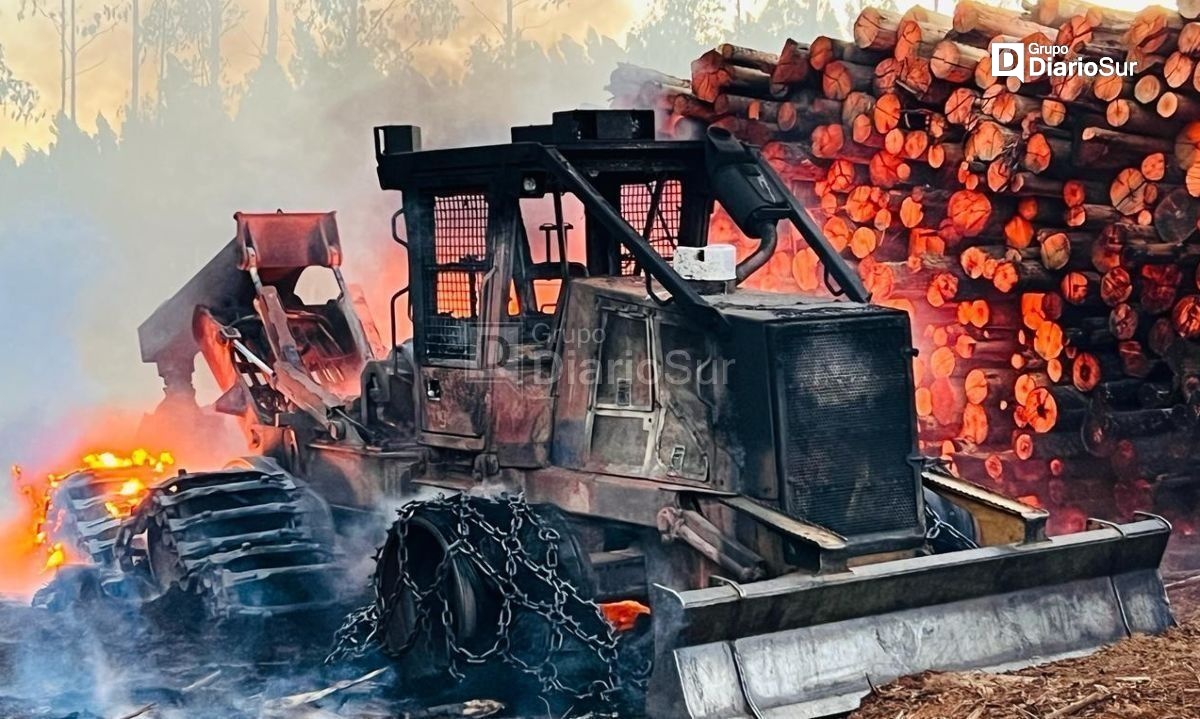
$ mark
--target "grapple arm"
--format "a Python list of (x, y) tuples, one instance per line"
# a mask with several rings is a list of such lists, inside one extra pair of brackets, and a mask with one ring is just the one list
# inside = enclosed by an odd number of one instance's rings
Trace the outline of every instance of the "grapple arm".
[(161, 364), (173, 362), (191, 364), (200, 349), (193, 334), (193, 317), (198, 306), (220, 309), (252, 296), (253, 288), (250, 279), (240, 267), (240, 254), (236, 240), (231, 240), (174, 295), (159, 306), (138, 328), (139, 343), (143, 362)]

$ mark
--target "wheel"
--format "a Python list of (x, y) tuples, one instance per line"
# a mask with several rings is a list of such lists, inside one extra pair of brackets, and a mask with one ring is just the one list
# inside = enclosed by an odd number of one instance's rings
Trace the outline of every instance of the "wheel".
[[(400, 666), (407, 686), (440, 687), (445, 681), (430, 681), (450, 673), (452, 662), (447, 643), (451, 638), (466, 650), (477, 654), (484, 651), (490, 634), (494, 634), (500, 620), (501, 597), (497, 586), (483, 577), (474, 563), (450, 549), (456, 532), (432, 513), (421, 512), (404, 527), (398, 522), (389, 533), (381, 554), (375, 581), (381, 616), (387, 616), (381, 639), (385, 653), (405, 659)], [(443, 601), (433, 597), (423, 603), (413, 587), (442, 593)]]
[(180, 475), (155, 488), (119, 532), (114, 552), (122, 571), (140, 587), (139, 592), (147, 601), (191, 600), (210, 618), (272, 617), (331, 608), (338, 600), (333, 526), (328, 506), (301, 482), (269, 462), (261, 468), (237, 468), (214, 472)]
[(543, 697), (554, 707), (579, 706), (590, 701), (612, 705), (622, 689), (617, 640), (593, 599), (593, 585), (588, 560), (562, 512), (551, 506), (526, 504), (520, 497), (487, 498), (462, 496), (406, 504), (380, 552), (375, 576), (377, 639), (384, 653), (397, 659), (404, 687), (444, 687), (446, 674), (488, 689), (494, 697), (498, 688), (509, 690), (500, 699)]

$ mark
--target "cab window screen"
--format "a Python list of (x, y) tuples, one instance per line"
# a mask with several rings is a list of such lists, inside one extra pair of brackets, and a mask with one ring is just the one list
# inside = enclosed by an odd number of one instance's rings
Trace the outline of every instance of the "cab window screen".
[[(678, 244), (682, 207), (682, 186), (679, 180), (655, 180), (648, 182), (625, 184), (620, 187), (620, 207), (622, 216), (636, 232), (647, 238), (652, 248), (668, 262), (673, 258), (674, 251)], [(636, 274), (638, 269), (636, 261), (626, 248), (621, 247), (620, 274), (625, 276)]]
[(429, 314), (426, 324), (425, 351), (430, 358), (474, 360), (477, 356), (478, 326), (484, 301), (483, 280), (492, 267), (492, 258), (487, 245), (488, 200), (481, 194), (466, 194), (434, 199), (434, 250), (424, 261), (426, 295), (425, 301)]

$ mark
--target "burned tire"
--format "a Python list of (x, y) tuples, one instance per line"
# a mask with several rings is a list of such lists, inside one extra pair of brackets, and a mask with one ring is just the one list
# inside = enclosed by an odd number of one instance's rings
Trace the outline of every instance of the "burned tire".
[(335, 563), (334, 530), (328, 506), (300, 481), (268, 460), (250, 466), (197, 474), (182, 474), (156, 487), (118, 534), (114, 553), (122, 571), (144, 600), (177, 609), (180, 602), (198, 608), (209, 618), (272, 617), (320, 611), (337, 605), (338, 572)]
[[(629, 685), (619, 662), (617, 639), (594, 601), (589, 563), (563, 513), (553, 506), (529, 505), (518, 497), (490, 498), (459, 496), (405, 505), (380, 552), (376, 574), (376, 638), (385, 653), (396, 659), (406, 687), (446, 687), (446, 676), (457, 676), (468, 684), (484, 687), (497, 698), (542, 696), (554, 707), (618, 704)], [(507, 689), (508, 697), (495, 695)]]

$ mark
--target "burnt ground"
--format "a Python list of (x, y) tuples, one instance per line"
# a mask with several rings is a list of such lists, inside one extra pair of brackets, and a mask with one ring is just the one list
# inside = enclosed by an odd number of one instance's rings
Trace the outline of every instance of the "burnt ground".
[[(178, 616), (148, 616), (135, 609), (107, 604), (59, 613), (32, 607), (26, 602), (0, 601), (0, 717), (7, 719), (112, 719), (131, 716), (198, 719), (270, 716), (270, 700), (325, 687), (388, 664), (376, 657), (373, 664), (323, 666), (335, 617), (309, 618), (303, 623), (274, 623), (265, 633), (251, 627), (197, 625)], [(385, 699), (394, 693), (385, 674), (322, 705), (327, 709), (348, 701), (357, 704), (358, 716), (396, 716), (403, 703)], [(282, 715), (293, 717), (320, 715), (297, 710)]]
[(0, 599), (0, 719), (359, 719), (509, 716), (550, 716), (536, 689), (521, 680), (476, 681), (465, 702), (460, 685), (448, 675), (440, 686), (406, 685), (387, 658), (377, 653), (326, 665), (333, 635), (348, 611), (366, 600), (361, 598), (323, 616), (307, 616), (302, 619), (213, 623), (187, 611), (186, 605), (136, 607), (106, 599), (91, 601), (60, 611), (31, 606), (29, 602)]
[[(0, 600), (0, 719), (302, 719), (481, 716), (501, 708), (497, 703), (441, 707), (442, 701), (415, 702), (382, 656), (331, 666), (323, 664), (340, 613), (293, 622), (237, 625), (207, 623), (173, 610), (137, 609), (113, 603), (90, 604), (59, 612), (31, 607), (27, 601)], [(903, 679), (878, 689), (850, 719), (1058, 719), (1062, 717), (1126, 719), (1200, 719), (1200, 572), (1175, 558), (1164, 573), (1179, 626), (1160, 637), (1136, 636), (1088, 657), (997, 675), (977, 673), (927, 674)], [(321, 696), (298, 697), (366, 676), (377, 669), (382, 671), (362, 683)]]
[[(310, 619), (302, 624), (276, 624), (267, 637), (249, 629), (172, 630), (169, 619), (107, 609), (89, 609), (84, 616), (32, 608), (26, 602), (0, 602), (0, 717), (7, 719), (178, 719), (332, 719), (339, 716), (363, 719), (404, 716), (423, 717), (482, 715), (501, 706), (488, 703), (473, 708), (456, 706), (426, 714), (409, 698), (388, 669), (364, 683), (306, 703), (284, 699), (358, 678), (389, 664), (378, 656), (349, 665), (323, 666), (330, 628)], [(1190, 582), (1171, 594), (1181, 625), (1160, 637), (1134, 637), (1089, 657), (1003, 674), (929, 674), (903, 679), (879, 689), (850, 719), (1050, 719), (1060, 717), (1127, 719), (1200, 718), (1200, 582)]]
[(414, 719), (455, 716), (486, 716), (504, 711), (503, 703), (485, 700), (456, 705), (447, 694), (456, 684), (449, 678), (444, 687), (404, 687), (388, 659), (376, 653), (330, 665), (325, 663), (334, 633), (348, 610), (365, 602), (365, 593), (347, 598), (344, 606), (325, 614), (294, 619), (210, 621), (183, 600), (139, 606), (106, 598), (77, 598), (62, 611), (32, 606), (28, 600), (0, 599), (0, 719), (308, 719), (404, 717)]

